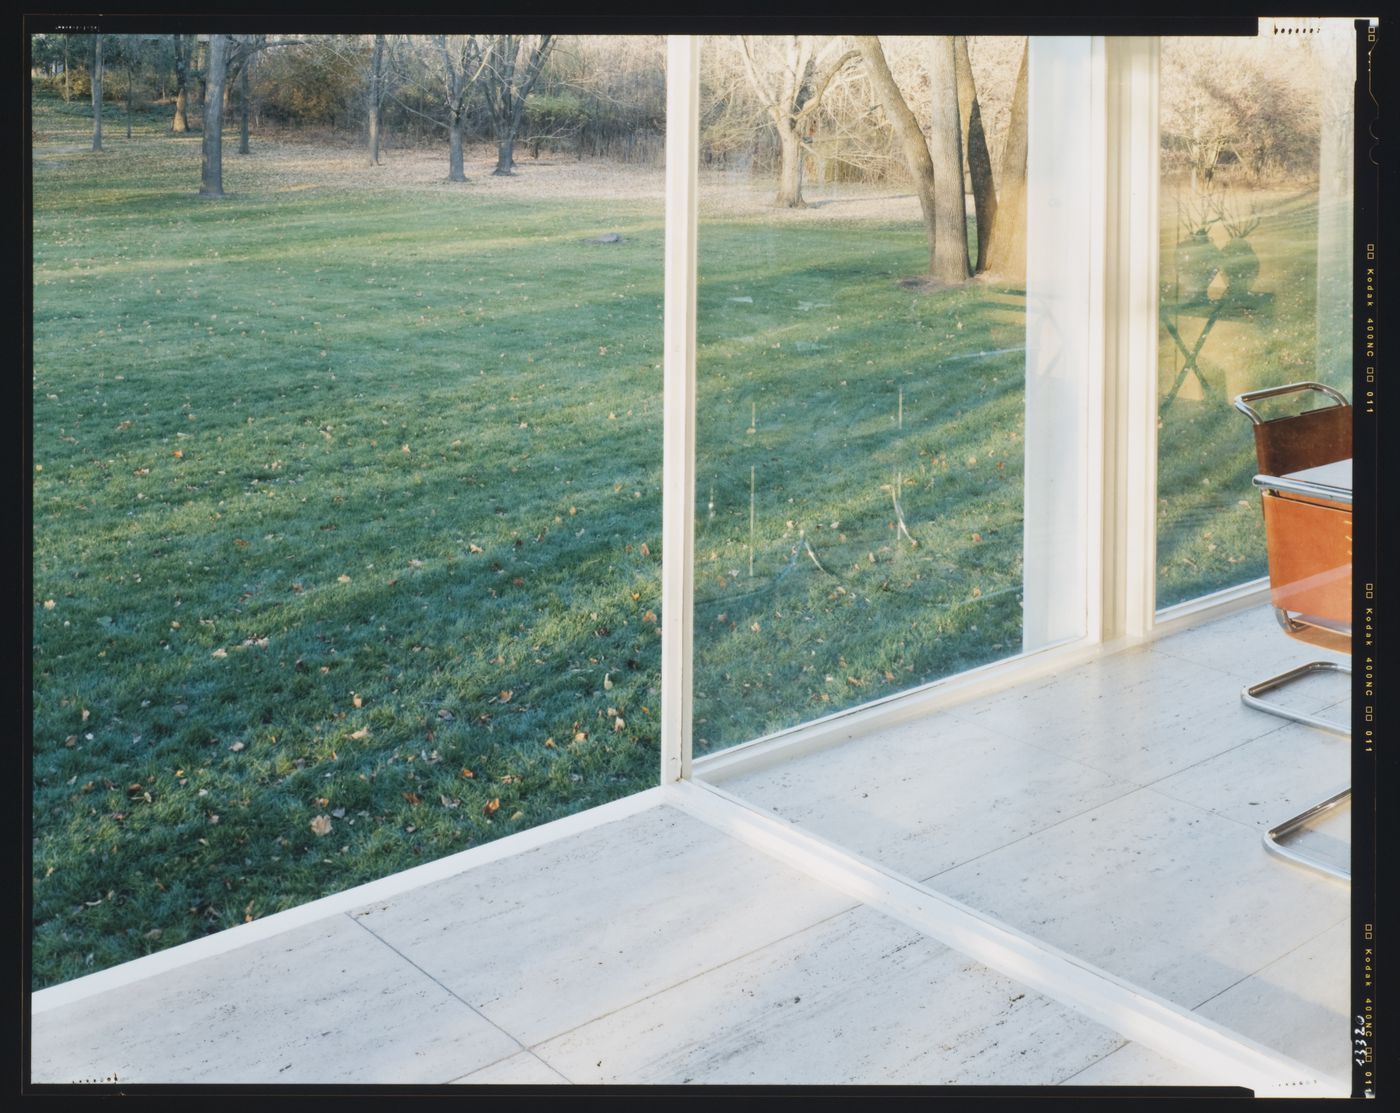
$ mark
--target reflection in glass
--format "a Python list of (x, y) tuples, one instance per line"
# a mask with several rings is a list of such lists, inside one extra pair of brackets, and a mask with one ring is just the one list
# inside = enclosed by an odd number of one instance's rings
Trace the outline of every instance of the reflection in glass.
[(1262, 576), (1266, 570), (1263, 536), (1250, 480), (1255, 470), (1249, 424), (1230, 407), (1234, 395), (1264, 387), (1312, 379), (1348, 391), (1351, 371), (1351, 305), (1350, 301), (1353, 33), (1347, 20), (1312, 20), (1308, 33), (1273, 34), (1269, 24), (1253, 39), (1166, 38), (1161, 45), (1161, 195), (1157, 605), (1163, 607)]

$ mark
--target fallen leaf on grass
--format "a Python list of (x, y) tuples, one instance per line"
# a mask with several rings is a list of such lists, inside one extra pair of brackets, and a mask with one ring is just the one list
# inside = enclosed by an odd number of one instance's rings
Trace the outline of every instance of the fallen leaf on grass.
[(352, 703), (355, 708), (361, 708), (363, 705), (363, 700), (361, 696), (357, 694), (352, 694)]
[(211, 652), (211, 656), (215, 658), (223, 658), (227, 657), (227, 651), (222, 647), (220, 647)]
[(493, 798), (482, 808), (483, 814), (489, 817), (494, 814), (500, 807), (500, 802), (499, 798)]
[(412, 806), (415, 806), (421, 803), (421, 799), (415, 792), (405, 792), (401, 794), (403, 799)]
[(361, 740), (368, 737), (370, 733), (369, 728), (365, 727), (352, 733), (349, 737), (353, 740)]
[(245, 744), (241, 741), (236, 741), (228, 748), (233, 752), (240, 752), (245, 748)]
[(460, 776), (465, 779), (472, 779), (475, 775), (471, 769), (467, 768), (463, 768), (461, 771)]
[(324, 836), (328, 834), (332, 831), (333, 825), (331, 820), (328, 816), (322, 815), (318, 815), (310, 821), (310, 828), (315, 835), (320, 836)]
[(345, 574), (341, 574), (341, 575), (336, 578), (339, 583), (351, 583), (351, 577)]

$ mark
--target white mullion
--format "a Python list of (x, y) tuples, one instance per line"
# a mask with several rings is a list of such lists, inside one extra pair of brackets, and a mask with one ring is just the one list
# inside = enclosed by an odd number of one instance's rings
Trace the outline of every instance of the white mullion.
[(1102, 454), (1095, 451), (1101, 423), (1092, 420), (1085, 401), (1100, 373), (1101, 353), (1095, 354), (1092, 291), (1103, 283), (1093, 251), (1097, 219), (1094, 190), (1085, 188), (1085, 171), (1100, 155), (1101, 139), (1092, 92), (1094, 40), (1078, 36), (1031, 36), (1028, 44), (1029, 126), (1026, 181), (1025, 363), (1023, 525), (1023, 647), (1027, 652), (1087, 633), (1087, 590), (1097, 582), (1097, 570), (1086, 557), (1089, 536), (1098, 549), (1098, 530), (1088, 535), (1087, 474)]
[(1126, 561), (1126, 635), (1143, 638), (1151, 632), (1155, 617), (1157, 470), (1157, 371), (1159, 344), (1159, 121), (1158, 117), (1159, 43), (1157, 38), (1135, 39), (1131, 59), (1132, 106), (1131, 115), (1132, 196), (1130, 202), (1132, 245), (1129, 388), (1127, 402), (1128, 503)]
[(1105, 41), (1107, 146), (1104, 312), (1105, 360), (1104, 392), (1103, 565), (1103, 637), (1145, 638), (1153, 628), (1155, 607), (1156, 424), (1158, 329), (1158, 40), (1154, 38), (1110, 38)]
[(693, 559), (695, 460), (697, 216), (699, 40), (693, 36), (668, 36), (665, 195), (664, 395), (663, 532), (661, 678), (661, 784), (690, 778), (692, 749)]
[(1104, 36), (1091, 37), (1089, 94), (1090, 98), (1090, 158), (1086, 183), (1090, 216), (1088, 245), (1087, 368), (1084, 403), (1086, 409), (1084, 454), (1081, 460), (1085, 510), (1081, 546), (1085, 567), (1085, 636), (1092, 642), (1103, 642), (1105, 634), (1104, 593), (1105, 589), (1104, 538), (1109, 519), (1105, 513), (1106, 488), (1104, 470), (1107, 448), (1102, 416), (1105, 412), (1105, 321), (1107, 274), (1107, 199), (1109, 163), (1106, 98), (1107, 62)]

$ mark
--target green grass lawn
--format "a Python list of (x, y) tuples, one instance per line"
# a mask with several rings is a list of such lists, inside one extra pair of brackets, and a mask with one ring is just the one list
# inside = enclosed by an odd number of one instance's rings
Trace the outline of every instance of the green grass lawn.
[[(566, 202), (527, 207), (386, 193), (260, 192), (252, 180), (224, 204), (193, 197), (198, 142), (178, 140), (36, 165), (34, 251), (34, 985), (46, 985), (427, 860), (655, 784), (658, 645), (659, 566), (661, 221), (660, 207), (628, 204), (589, 214)], [(608, 250), (581, 245), (580, 222), (593, 219), (624, 232), (626, 242)]]
[[(697, 449), (695, 738), (697, 753), (729, 745), (1020, 651), (1024, 300), (1012, 292), (980, 285), (934, 294), (901, 287), (898, 280), (927, 264), (923, 246), (907, 227), (871, 225), (845, 232), (791, 224), (738, 227), (701, 221)], [(751, 495), (753, 568), (749, 565)]]

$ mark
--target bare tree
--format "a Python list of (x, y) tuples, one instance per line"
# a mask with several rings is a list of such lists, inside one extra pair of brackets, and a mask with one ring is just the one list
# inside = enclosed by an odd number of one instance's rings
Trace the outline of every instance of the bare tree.
[(1026, 172), (1028, 144), (1028, 60), (1029, 42), (1022, 54), (1015, 86), (999, 175), (1000, 183), (997, 218), (987, 237), (987, 272), (1006, 279), (1024, 279), (1026, 272)]
[(487, 60), (483, 78), (487, 106), (492, 119), (498, 147), (498, 160), (494, 175), (508, 175), (514, 172), (513, 148), (521, 126), (526, 101), (539, 76), (554, 42), (553, 35), (536, 35), (530, 36), (498, 35), (493, 37), (486, 54)]
[(207, 90), (203, 121), (201, 182), (200, 196), (215, 198), (223, 197), (222, 174), (223, 91), (226, 79), (230, 48), (230, 35), (211, 34), (209, 38), (209, 47), (207, 71)]
[(928, 56), (931, 100), (930, 155), (934, 162), (937, 233), (937, 247), (933, 273), (945, 282), (963, 282), (971, 273), (968, 252), (962, 133), (960, 125), (955, 42), (952, 36), (931, 36)]
[(222, 185), (222, 145), (223, 115), (226, 104), (225, 92), (231, 75), (244, 74), (255, 56), (270, 47), (306, 46), (305, 40), (270, 40), (264, 35), (232, 36), (211, 34), (208, 38), (208, 50), (205, 74), (207, 83), (203, 123), (201, 182), (200, 196), (218, 198), (224, 197)]
[(176, 85), (175, 104), (171, 130), (178, 135), (189, 131), (188, 116), (188, 88), (194, 36), (190, 35), (173, 34), (172, 39)]
[(954, 40), (957, 71), (958, 97), (961, 128), (966, 144), (968, 172), (975, 207), (977, 242), (976, 274), (984, 272), (988, 265), (988, 240), (996, 219), (997, 201), (989, 151), (966, 36), (956, 36)]
[(370, 60), (368, 96), (368, 158), (370, 166), (379, 165), (380, 147), (380, 131), (384, 90), (384, 58), (386, 46), (386, 35), (377, 33), (374, 37)]
[[(917, 119), (909, 108), (890, 70), (878, 37), (860, 35), (856, 40), (878, 103), (893, 127), (923, 213), (930, 254), (929, 275), (942, 282), (953, 284), (962, 283), (968, 276), (964, 220), (961, 244), (953, 235), (940, 236), (939, 204), (936, 189), (935, 166)], [(962, 179), (960, 169), (954, 178), (956, 194), (962, 195)]]
[(789, 35), (782, 40), (783, 56), (781, 61), (771, 65), (761, 65), (755, 61), (754, 37), (740, 36), (740, 42), (746, 77), (774, 124), (779, 138), (781, 161), (776, 206), (792, 208), (806, 207), (802, 192), (804, 143), (826, 90), (842, 67), (858, 56), (858, 50), (841, 50), (841, 39), (833, 38), (817, 51), (814, 36)]
[(103, 75), (103, 36), (96, 33), (93, 37), (93, 62), (91, 76), (91, 88), (93, 111), (93, 127), (92, 150), (97, 152), (102, 150), (102, 119), (103, 97), (102, 87)]
[(443, 82), (445, 105), (448, 115), (449, 137), (449, 181), (465, 182), (462, 139), (468, 96), (471, 90), (480, 79), (486, 64), (481, 43), (476, 36), (456, 36), (436, 35), (433, 39), (441, 65), (440, 75)]

